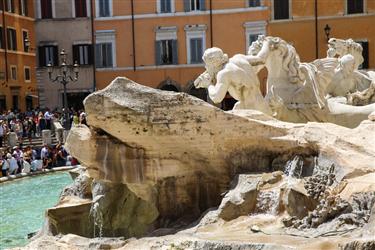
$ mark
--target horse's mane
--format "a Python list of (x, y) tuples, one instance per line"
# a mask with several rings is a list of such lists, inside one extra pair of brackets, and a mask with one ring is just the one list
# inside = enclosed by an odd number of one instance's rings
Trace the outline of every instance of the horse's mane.
[(284, 70), (288, 71), (288, 74), (290, 82), (295, 83), (302, 81), (303, 81), (304, 77), (302, 71), (301, 73), (300, 64), (301, 64), (300, 59), (294, 47), (283, 40), (279, 38), (275, 37), (270, 37), (271, 49), (277, 49), (281, 51), (281, 54), (283, 58), (283, 64), (282, 66)]

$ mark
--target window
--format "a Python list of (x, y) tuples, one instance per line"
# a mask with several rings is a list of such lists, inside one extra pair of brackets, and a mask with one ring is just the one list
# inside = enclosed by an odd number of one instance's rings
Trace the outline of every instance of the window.
[(244, 24), (246, 37), (246, 46), (245, 51), (248, 52), (248, 49), (252, 43), (253, 42), (257, 40), (259, 35), (265, 35), (266, 33), (266, 24), (268, 24), (264, 21), (253, 21), (251, 22), (247, 22)]
[(360, 13), (364, 13), (364, 0), (347, 0), (347, 14), (353, 14)]
[(41, 18), (44, 19), (51, 19), (52, 17), (52, 0), (40, 0)]
[(248, 6), (251, 7), (257, 7), (261, 6), (261, 0), (248, 0)]
[(206, 25), (186, 25), (185, 28), (186, 34), (187, 56), (187, 63), (190, 64), (196, 64), (201, 63), (203, 62), (202, 57), (204, 51), (206, 47), (205, 46), (206, 42), (205, 35), (207, 27)]
[(155, 30), (156, 34), (155, 41), (156, 39), (155, 46), (155, 61), (156, 65), (178, 64), (177, 38), (177, 26), (173, 26), (165, 27), (158, 26)]
[(46, 66), (50, 63), (53, 66), (57, 66), (58, 64), (58, 47), (54, 45), (46, 45), (44, 46), (39, 46), (38, 50), (39, 60), (39, 66), (42, 67)]
[(87, 11), (86, 0), (75, 0), (75, 17), (87, 17)]
[(11, 74), (11, 79), (13, 80), (17, 80), (17, 67), (15, 66), (10, 66), (11, 70), (10, 72)]
[(284, 19), (289, 19), (289, 0), (273, 0), (274, 6), (274, 18), (275, 20)]
[(73, 45), (73, 61), (74, 63), (78, 63), (80, 65), (91, 65), (92, 63), (92, 46), (89, 44), (82, 44), (78, 45)]
[(3, 0), (0, 0), (0, 11), (3, 11)]
[(100, 30), (96, 31), (96, 36), (95, 57), (95, 63), (98, 68), (105, 68), (116, 67), (116, 57), (115, 50), (116, 52), (115, 39), (116, 39), (114, 30)]
[(101, 44), (96, 44), (96, 66), (99, 68), (104, 68), (113, 67), (112, 45), (112, 44), (113, 43), (99, 43)]
[(201, 38), (191, 38), (190, 41), (190, 63), (194, 64), (195, 63), (202, 63), (203, 47), (203, 39)]
[(15, 13), (15, 11), (14, 0), (3, 0), (5, 1), (5, 5), (6, 11), (10, 12)]
[(28, 16), (28, 11), (27, 0), (19, 0), (19, 9), (20, 15), (27, 16)]
[(359, 69), (368, 69), (369, 67), (369, 46), (368, 41), (355, 41), (358, 43), (362, 46), (363, 49), (362, 54), (364, 60), (362, 64), (360, 66), (359, 64)]
[(23, 46), (24, 52), (29, 52), (29, 48), (27, 44), (26, 45), (26, 41), (29, 39), (28, 32), (29, 31), (24, 30), (22, 31), (23, 37)]
[(17, 49), (17, 43), (16, 30), (12, 28), (7, 28), (7, 41), (8, 49), (11, 50), (16, 51)]
[(3, 27), (0, 26), (0, 49), (5, 49), (4, 33)]
[(159, 0), (158, 2), (159, 6), (157, 7), (159, 7), (159, 11), (157, 12), (162, 13), (171, 13), (172, 11), (172, 0)]
[(24, 67), (24, 74), (25, 82), (29, 82), (31, 81), (30, 68), (31, 67)]
[(185, 12), (194, 11), (200, 11), (205, 10), (205, 0), (184, 0), (184, 8)]
[(156, 41), (156, 65), (161, 65), (176, 64), (178, 63), (177, 56), (177, 40), (158, 40), (160, 41)]
[(111, 16), (112, 2), (112, 0), (96, 0), (96, 4), (97, 8), (96, 7), (97, 16), (100, 17), (107, 17)]

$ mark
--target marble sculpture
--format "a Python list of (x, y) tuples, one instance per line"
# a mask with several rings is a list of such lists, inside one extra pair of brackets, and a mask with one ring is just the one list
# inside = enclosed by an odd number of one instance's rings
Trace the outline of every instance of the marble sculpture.
[[(275, 118), (286, 121), (297, 122), (317, 121), (322, 122), (330, 122), (349, 127), (355, 127), (371, 113), (375, 110), (375, 72), (359, 70), (359, 66), (363, 63), (362, 46), (351, 39), (345, 40), (333, 38), (329, 40), (328, 45), (327, 57), (308, 63), (302, 63), (294, 47), (281, 38), (261, 35), (250, 47), (247, 55), (237, 54), (230, 58), (219, 48), (210, 48), (205, 51), (203, 58), (206, 70), (198, 77), (194, 83), (197, 88), (207, 88), (210, 99), (215, 103), (219, 103), (224, 99), (227, 92), (238, 101), (232, 109), (255, 109), (267, 114), (272, 114)], [(264, 66), (268, 72), (266, 97), (262, 96), (259, 88), (260, 84), (257, 74)]]

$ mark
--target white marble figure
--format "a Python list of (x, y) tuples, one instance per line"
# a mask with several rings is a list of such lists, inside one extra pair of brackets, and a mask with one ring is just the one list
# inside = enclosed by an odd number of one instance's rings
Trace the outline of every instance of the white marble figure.
[[(355, 126), (375, 110), (375, 73), (361, 71), (357, 68), (363, 61), (361, 54), (362, 50), (361, 46), (351, 40), (330, 39), (329, 47), (326, 58), (318, 59), (310, 63), (302, 63), (294, 47), (280, 38), (261, 35), (250, 47), (247, 55), (236, 55), (229, 59), (219, 48), (212, 48), (205, 51), (203, 58), (207, 70), (199, 76), (195, 82), (195, 86), (207, 88), (211, 99), (216, 103), (221, 102), (228, 91), (238, 102), (233, 109), (256, 109), (272, 115), (281, 120), (296, 122), (318, 121), (323, 122), (331, 122), (351, 127)], [(267, 67), (268, 74), (267, 81), (267, 94), (265, 98), (261, 96), (257, 74), (262, 67)]]
[(214, 47), (206, 50), (202, 58), (205, 64), (206, 71), (201, 74), (194, 82), (195, 87), (200, 88), (207, 88), (211, 100), (215, 103), (220, 103), (225, 97), (228, 92), (232, 97), (238, 101), (235, 105), (233, 109), (256, 109), (268, 114), (272, 113), (267, 103), (264, 99), (260, 91), (260, 83), (257, 74), (261, 67), (251, 65), (259, 63), (255, 57), (238, 54), (228, 59), (227, 54), (224, 54), (222, 50)]

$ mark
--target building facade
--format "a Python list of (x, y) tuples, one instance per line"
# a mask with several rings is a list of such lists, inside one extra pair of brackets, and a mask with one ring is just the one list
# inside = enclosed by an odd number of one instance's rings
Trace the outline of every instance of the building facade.
[(125, 76), (139, 83), (149, 86), (166, 90), (183, 91), (193, 94), (205, 99), (206, 95), (205, 90), (198, 90), (194, 88), (193, 81), (204, 69), (202, 56), (205, 49), (214, 46), (222, 48), (224, 52), (231, 56), (238, 53), (245, 53), (252, 39), (256, 39), (258, 34), (266, 34), (266, 26), (269, 15), (269, 8), (259, 0), (220, 1), (216, 0), (155, 0), (145, 1), (123, 0), (95, 0), (96, 69), (97, 88), (103, 88), (109, 84), (109, 79), (113, 79), (117, 76)]
[(326, 56), (328, 38), (333, 37), (343, 39), (352, 39), (362, 44), (363, 50), (363, 56), (365, 61), (362, 66), (363, 69), (375, 68), (375, 0), (336, 0), (332, 1), (322, 0), (268, 0), (267, 4), (270, 9), (270, 16), (267, 29), (269, 35), (282, 37), (285, 40), (293, 44), (300, 56), (302, 62), (306, 62), (311, 61), (317, 58), (321, 58)]
[(40, 105), (43, 108), (59, 108), (63, 106), (63, 85), (57, 82), (52, 82), (49, 78), (46, 65), (50, 64), (54, 67), (52, 76), (57, 76), (58, 67), (61, 63), (61, 57), (60, 53), (63, 48), (67, 54), (67, 62), (72, 66), (75, 62), (80, 65), (78, 81), (67, 84), (67, 92), (68, 106), (77, 109), (82, 108), (82, 100), (95, 89), (94, 82), (93, 53), (92, 41), (91, 4), (91, 0), (34, 0), (36, 20), (36, 34), (37, 66), (37, 79), (39, 91)]
[(0, 0), (0, 90), (0, 112), (11, 109), (24, 111), (38, 106), (38, 96), (36, 84), (35, 63), (35, 50), (29, 45), (34, 43), (35, 39), (35, 26), (34, 11), (32, 1), (24, 0)]
[[(374, 68), (375, 62), (374, 52), (375, 26), (375, 1), (371, 0), (240, 0), (236, 1), (216, 0), (159, 0), (145, 1), (123, 0), (95, 0), (95, 20), (97, 79), (97, 88), (102, 88), (109, 84), (109, 81), (117, 76), (126, 76), (142, 84), (163, 89), (187, 92), (203, 96), (202, 90), (195, 90), (191, 83), (203, 70), (201, 56), (206, 48), (214, 46), (222, 48), (224, 52), (231, 56), (237, 53), (246, 53), (247, 48), (259, 34), (264, 34), (281, 37), (294, 45), (303, 62), (309, 61), (326, 56), (327, 44), (327, 36), (345, 39), (352, 38), (363, 45), (365, 62), (362, 68)], [(263, 93), (265, 92), (266, 72), (261, 72), (260, 77)]]

